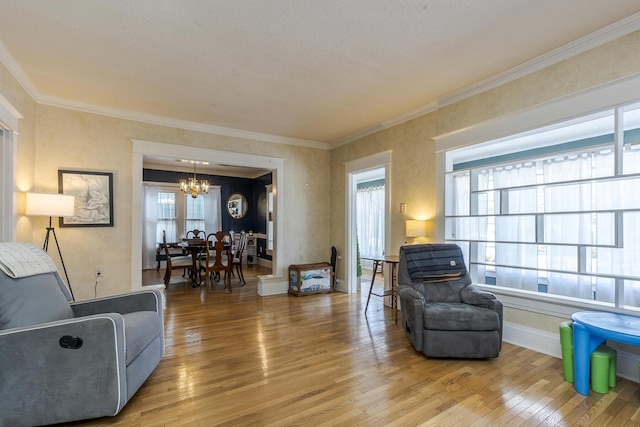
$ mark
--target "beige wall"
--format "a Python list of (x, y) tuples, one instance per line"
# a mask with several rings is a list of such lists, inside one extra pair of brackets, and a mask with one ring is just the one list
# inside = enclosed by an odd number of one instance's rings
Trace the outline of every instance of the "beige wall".
[[(147, 124), (36, 104), (0, 63), (0, 92), (22, 115), (18, 145), (17, 187), (19, 191), (57, 191), (57, 170), (62, 168), (113, 172), (115, 189), (115, 228), (65, 228), (58, 231), (69, 274), (78, 299), (93, 297), (95, 266), (104, 267), (105, 279), (98, 291), (99, 295), (120, 293), (130, 290), (130, 234), (132, 229), (130, 204), (131, 196), (131, 138), (197, 147), (279, 157), (284, 158), (285, 186), (285, 221), (284, 264), (328, 260), (330, 246), (334, 245), (344, 254), (345, 212), (344, 163), (387, 150), (392, 150), (391, 191), (391, 247), (395, 252), (404, 241), (404, 220), (408, 218), (432, 218), (436, 210), (434, 136), (456, 130), (506, 113), (550, 100), (640, 71), (640, 32), (624, 37), (528, 76), (421, 117), (327, 152), (321, 150), (228, 137)], [(17, 240), (42, 244), (46, 219), (20, 217), (18, 223)], [(507, 320), (547, 330), (554, 329), (557, 320), (508, 309)], [(346, 278), (342, 262), (337, 270), (339, 278)], [(407, 204), (406, 215), (398, 212), (401, 201)]]
[[(344, 253), (345, 215), (344, 211), (345, 189), (345, 163), (366, 156), (392, 149), (391, 206), (391, 249), (395, 254), (404, 241), (404, 219), (431, 218), (435, 214), (436, 204), (442, 202), (435, 199), (435, 146), (432, 137), (461, 129), (513, 111), (535, 105), (626, 76), (640, 72), (640, 32), (636, 32), (545, 69), (494, 89), (440, 109), (434, 112), (337, 148), (331, 151), (331, 203), (334, 208), (331, 212), (331, 241), (336, 242), (339, 252)], [(508, 308), (505, 312), (505, 320), (552, 332), (557, 332), (558, 319), (551, 317)], [(338, 277), (345, 280), (344, 262), (338, 270)], [(401, 214), (399, 208), (401, 202), (407, 203), (407, 214)]]
[[(131, 289), (131, 228), (140, 226), (131, 222), (132, 152), (132, 139), (144, 140), (219, 150), (284, 158), (284, 178), (285, 209), (281, 214), (287, 227), (284, 236), (284, 264), (325, 261), (331, 256), (327, 231), (329, 227), (329, 151), (280, 144), (268, 143), (159, 126), (43, 105), (38, 105), (25, 121), (37, 124), (35, 143), (26, 144), (19, 157), (19, 169), (31, 171), (33, 185), (24, 189), (46, 192), (57, 192), (57, 170), (62, 169), (106, 171), (114, 173), (114, 227), (84, 228), (58, 228), (57, 233), (76, 299), (86, 299), (94, 296), (95, 267), (103, 267), (104, 277), (98, 288), (97, 296), (127, 292)], [(47, 218), (23, 218), (19, 219), (33, 224), (33, 236), (22, 234), (17, 240), (43, 244)], [(50, 255), (59, 263), (55, 250), (49, 250)]]

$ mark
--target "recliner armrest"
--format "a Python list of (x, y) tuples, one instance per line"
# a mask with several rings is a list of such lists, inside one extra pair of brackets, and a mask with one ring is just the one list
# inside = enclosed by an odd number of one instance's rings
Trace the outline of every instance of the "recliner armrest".
[[(120, 314), (110, 313), (76, 319), (67, 319), (42, 324), (4, 330), (0, 332), (0, 425), (40, 425), (116, 414), (127, 401), (125, 366), (125, 343), (123, 318)], [(83, 341), (71, 341), (77, 348), (68, 345), (71, 339), (60, 340), (64, 337), (78, 338)]]
[(156, 289), (149, 289), (143, 291), (133, 292), (125, 294), (71, 303), (70, 305), (74, 313), (74, 317), (79, 317), (104, 313), (118, 313), (123, 314), (141, 311), (154, 311), (162, 315), (162, 296), (160, 291)]
[(461, 301), (467, 304), (478, 306), (490, 309), (494, 309), (496, 300), (498, 301), (495, 295), (489, 292), (481, 290), (471, 285), (470, 285), (463, 288), (460, 293)]
[(413, 288), (409, 286), (405, 285), (400, 285), (398, 288), (398, 293), (403, 301), (405, 300), (410, 301), (413, 299), (419, 300), (420, 304), (426, 303), (424, 295), (417, 291)]
[(499, 315), (500, 328), (499, 332), (500, 336), (500, 340), (502, 340), (503, 318), (503, 304), (495, 295), (489, 292), (481, 290), (471, 285), (469, 285), (462, 290), (460, 294), (462, 302), (473, 305), (493, 310)]

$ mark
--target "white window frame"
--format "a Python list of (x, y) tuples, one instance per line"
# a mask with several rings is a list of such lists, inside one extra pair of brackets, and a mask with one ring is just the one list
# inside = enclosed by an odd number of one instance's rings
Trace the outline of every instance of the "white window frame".
[[(453, 167), (446, 155), (448, 151), (465, 147), (470, 147), (482, 142), (496, 140), (591, 114), (640, 101), (640, 73), (568, 96), (470, 126), (463, 129), (434, 137), (436, 144), (436, 196), (438, 200), (436, 217), (437, 225), (436, 237), (438, 241), (444, 241), (445, 173)], [(538, 313), (562, 317), (567, 317), (576, 311), (588, 309), (622, 312), (630, 311), (617, 307), (613, 308), (594, 301), (589, 301), (538, 293), (529, 293), (512, 289), (500, 288), (494, 286), (478, 285), (497, 294), (506, 306)]]

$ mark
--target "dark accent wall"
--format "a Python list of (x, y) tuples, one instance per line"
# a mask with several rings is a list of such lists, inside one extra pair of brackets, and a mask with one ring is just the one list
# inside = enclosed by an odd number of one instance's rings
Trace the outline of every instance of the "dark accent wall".
[[(223, 230), (246, 231), (252, 230), (256, 233), (266, 233), (266, 191), (265, 186), (272, 183), (272, 172), (254, 179), (202, 174), (198, 172), (197, 177), (201, 179), (207, 179), (210, 184), (221, 187), (221, 196), (222, 226)], [(149, 169), (143, 169), (143, 181), (156, 182), (176, 183), (180, 180), (192, 176), (190, 173)], [(242, 193), (250, 204), (247, 213), (243, 219), (233, 219), (226, 210), (226, 201), (232, 193)], [(260, 203), (264, 199), (264, 206)]]

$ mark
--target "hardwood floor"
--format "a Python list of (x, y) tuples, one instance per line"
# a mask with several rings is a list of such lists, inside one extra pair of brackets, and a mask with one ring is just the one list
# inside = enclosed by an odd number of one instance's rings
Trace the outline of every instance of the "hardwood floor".
[[(245, 267), (246, 286), (234, 285), (232, 294), (225, 293), (220, 284), (213, 292), (183, 284), (179, 273), (167, 289), (166, 330), (166, 355), (154, 372), (119, 415), (113, 417), (72, 424), (86, 426), (345, 426), (432, 426), (562, 426), (577, 425), (616, 426), (640, 424), (640, 394), (638, 384), (622, 379), (606, 396), (591, 392), (588, 397), (577, 394), (571, 384), (563, 381), (561, 360), (505, 343), (500, 357), (493, 360), (450, 360), (428, 359), (414, 350), (399, 325), (395, 326), (390, 308), (382, 308), (381, 299), (372, 299), (367, 317), (362, 314), (367, 295), (327, 294), (298, 297), (282, 296), (258, 297), (256, 274), (266, 274), (266, 270)], [(156, 282), (163, 281), (161, 269)], [(156, 280), (145, 274), (146, 280)]]

